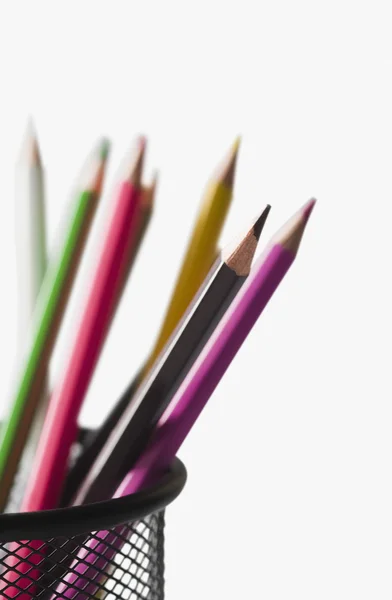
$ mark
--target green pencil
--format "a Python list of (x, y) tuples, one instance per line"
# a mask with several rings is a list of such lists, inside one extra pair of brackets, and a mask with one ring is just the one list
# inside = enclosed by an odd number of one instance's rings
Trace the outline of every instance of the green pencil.
[(49, 265), (39, 295), (33, 320), (34, 326), (23, 357), (10, 405), (10, 409), (0, 430), (0, 510), (4, 510), (26, 441), (45, 385), (47, 366), (51, 356), (70, 293), (96, 210), (101, 191), (109, 146), (106, 139), (101, 141), (87, 165), (86, 177), (79, 185), (79, 193), (65, 233), (64, 242), (57, 259)]

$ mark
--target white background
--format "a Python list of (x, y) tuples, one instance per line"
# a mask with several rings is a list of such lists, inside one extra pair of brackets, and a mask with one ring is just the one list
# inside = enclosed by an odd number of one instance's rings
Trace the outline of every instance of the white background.
[[(273, 207), (264, 240), (311, 195), (319, 198), (296, 263), (253, 331), (179, 454), (190, 471), (186, 490), (167, 514), (167, 600), (223, 598), (307, 599), (390, 599), (392, 591), (392, 410), (390, 366), (392, 147), (392, 47), (390, 2), (329, 1), (220, 2), (28, 1), (0, 2), (0, 262), (2, 277), (0, 323), (1, 397), (6, 401), (15, 354), (16, 312), (13, 189), (14, 165), (28, 114), (34, 114), (47, 171), (49, 233), (52, 243), (76, 174), (96, 137), (105, 133), (115, 142), (106, 192), (110, 191), (116, 166), (136, 133), (145, 132), (150, 139), (146, 180), (157, 167), (161, 175), (154, 220), (106, 346), (83, 413), (83, 422), (98, 424), (150, 350), (159, 326), (205, 182), (238, 133), (243, 134), (234, 201), (221, 242), (229, 240), (269, 201)], [(72, 336), (72, 324), (90, 269), (85, 263), (56, 354), (52, 376), (54, 385)], [(101, 228), (105, 207), (94, 231)], [(89, 246), (90, 263), (95, 243)]]

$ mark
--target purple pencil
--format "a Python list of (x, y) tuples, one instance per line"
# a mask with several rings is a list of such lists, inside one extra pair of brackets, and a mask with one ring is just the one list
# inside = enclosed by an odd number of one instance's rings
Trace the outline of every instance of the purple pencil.
[[(296, 213), (272, 239), (252, 270), (241, 291), (219, 324), (205, 347), (159, 421), (146, 449), (134, 467), (125, 478), (115, 493), (115, 498), (134, 493), (153, 482), (170, 464), (240, 347), (295, 259), (307, 222), (314, 206), (316, 200), (311, 200)], [(100, 573), (120, 548), (121, 543), (115, 533), (99, 532), (79, 553), (70, 570), (52, 598), (66, 598), (84, 600), (96, 592)]]

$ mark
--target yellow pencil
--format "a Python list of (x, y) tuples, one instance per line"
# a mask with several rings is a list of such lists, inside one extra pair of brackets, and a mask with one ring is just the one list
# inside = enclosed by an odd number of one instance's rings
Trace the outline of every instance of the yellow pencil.
[(157, 341), (144, 369), (144, 376), (148, 372), (168, 340), (209, 271), (219, 252), (218, 242), (223, 225), (231, 203), (237, 158), (240, 140), (237, 138), (230, 151), (220, 167), (209, 182), (202, 201), (197, 220), (194, 227), (172, 295)]

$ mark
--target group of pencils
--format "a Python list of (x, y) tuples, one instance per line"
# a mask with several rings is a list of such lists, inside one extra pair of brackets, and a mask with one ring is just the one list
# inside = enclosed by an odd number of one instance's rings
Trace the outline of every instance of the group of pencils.
[[(91, 154), (78, 180), (78, 189), (57, 256), (47, 259), (45, 221), (44, 172), (35, 130), (30, 124), (17, 168), (16, 193), (18, 233), (17, 240), (19, 346), (15, 384), (0, 432), (0, 510), (37, 511), (101, 501), (134, 493), (157, 481), (168, 467), (254, 324), (295, 259), (314, 201), (310, 200), (273, 236), (257, 260), (253, 261), (270, 208), (267, 204), (245, 233), (229, 247), (219, 249), (219, 237), (232, 200), (239, 143), (235, 143), (207, 186), (161, 327), (149, 356), (144, 357), (139, 370), (100, 427), (91, 434), (76, 460), (71, 460), (73, 448), (78, 438), (78, 417), (121, 297), (147, 231), (156, 198), (156, 178), (146, 185), (142, 174), (147, 141), (142, 137), (137, 139), (113, 194), (110, 218), (99, 238), (93, 268), (84, 286), (87, 290), (79, 321), (74, 324), (74, 338), (60, 378), (49, 390), (49, 369), (58, 334), (102, 192), (109, 147), (107, 140), (102, 140)], [(80, 589), (94, 594), (97, 587), (89, 566), (100, 551), (110, 561), (104, 535), (98, 533), (75, 552), (74, 563), (62, 572), (54, 598), (77, 598)], [(37, 541), (27, 547), (14, 545), (15, 556), (9, 556), (0, 586), (0, 598), (12, 598), (12, 590), (24, 590), (23, 599), (34, 598), (34, 574), (24, 578), (27, 563), (33, 564)], [(19, 478), (17, 499), (12, 492)]]

